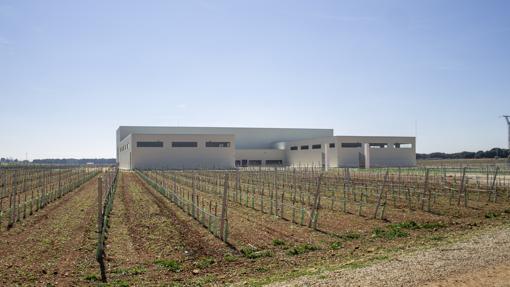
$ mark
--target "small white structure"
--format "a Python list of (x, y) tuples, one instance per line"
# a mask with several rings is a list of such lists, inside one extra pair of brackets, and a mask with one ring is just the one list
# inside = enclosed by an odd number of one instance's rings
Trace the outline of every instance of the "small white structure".
[(286, 166), (305, 167), (309, 166), (324, 167), (404, 167), (416, 165), (415, 137), (333, 136), (333, 129), (299, 129), (253, 128), (181, 127), (136, 127), (120, 126), (117, 131), (117, 161), (121, 169), (148, 169), (153, 168), (176, 169), (227, 169), (239, 166)]

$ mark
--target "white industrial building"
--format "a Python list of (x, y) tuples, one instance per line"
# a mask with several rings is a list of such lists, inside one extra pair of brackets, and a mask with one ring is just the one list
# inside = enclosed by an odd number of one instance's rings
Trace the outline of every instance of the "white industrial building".
[(162, 127), (120, 126), (116, 131), (117, 153), (117, 161), (121, 169), (148, 169), (153, 168), (176, 169), (226, 169), (243, 166), (346, 167), (407, 167), (416, 165), (415, 137), (357, 136), (334, 136), (332, 129), (257, 128), (192, 127)]

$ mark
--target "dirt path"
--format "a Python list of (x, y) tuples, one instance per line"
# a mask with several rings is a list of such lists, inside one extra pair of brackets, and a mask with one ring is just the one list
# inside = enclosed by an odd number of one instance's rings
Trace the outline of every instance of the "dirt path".
[(389, 261), (378, 263), (365, 268), (351, 269), (346, 268), (336, 271), (324, 273), (318, 276), (310, 276), (299, 278), (288, 282), (278, 283), (271, 286), (510, 286), (510, 268), (508, 264), (510, 257), (510, 226), (506, 225), (498, 228), (488, 229), (484, 233), (462, 241), (428, 250), (419, 251), (412, 254), (398, 257)]
[(61, 199), (36, 213), (10, 230), (0, 234), (0, 285), (8, 286), (17, 284), (30, 285), (43, 285), (47, 283), (62, 286), (69, 285), (83, 275), (82, 272), (87, 272), (86, 268), (78, 267), (80, 259), (88, 256), (93, 258), (94, 254), (88, 250), (94, 246), (87, 246), (90, 230), (95, 229), (94, 210), (96, 199), (96, 194), (95, 190), (96, 182), (94, 178), (74, 191), (67, 194)]
[(476, 287), (481, 286), (504, 287), (510, 286), (510, 266), (508, 266), (508, 262), (500, 265), (484, 268), (478, 271), (470, 272), (457, 275), (451, 277), (441, 281), (439, 281), (424, 285), (430, 287)]

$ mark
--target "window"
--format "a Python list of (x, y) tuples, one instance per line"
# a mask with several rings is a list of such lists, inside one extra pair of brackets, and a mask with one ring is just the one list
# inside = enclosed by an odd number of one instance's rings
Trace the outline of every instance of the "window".
[(294, 150), (292, 151), (298, 150), (298, 147), (297, 146), (294, 146), (290, 147), (290, 150)]
[(308, 150), (309, 148), (309, 146), (307, 145), (303, 145), (299, 148), (302, 150)]
[(321, 149), (321, 144), (314, 144), (313, 146), (312, 144), (312, 149)]
[(329, 146), (329, 148), (335, 148), (336, 147), (335, 143), (330, 143)]
[(281, 165), (283, 164), (282, 160), (266, 160), (266, 165)]
[(262, 165), (262, 160), (249, 160), (248, 163), (248, 165), (253, 166), (258, 166)]
[(137, 142), (137, 147), (163, 147), (163, 142), (161, 141), (141, 141)]
[(221, 147), (223, 148), (230, 147), (230, 142), (217, 142), (210, 141), (206, 142), (206, 147)]
[(410, 143), (395, 143), (394, 146), (396, 148), (412, 148), (412, 144)]
[(346, 142), (348, 143), (342, 143), (341, 146), (343, 148), (359, 148), (363, 145), (360, 143), (350, 143)]
[(370, 143), (370, 148), (387, 148), (388, 146), (388, 144), (386, 143)]
[(241, 161), (239, 160), (235, 160), (235, 166), (240, 166), (241, 165)]
[(196, 148), (197, 146), (197, 142), (180, 141), (176, 141), (172, 142), (172, 147), (189, 147)]

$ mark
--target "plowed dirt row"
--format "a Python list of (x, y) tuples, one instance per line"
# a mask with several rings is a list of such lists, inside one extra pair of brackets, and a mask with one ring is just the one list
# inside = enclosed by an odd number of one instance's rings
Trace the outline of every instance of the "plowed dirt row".
[[(218, 274), (218, 266), (223, 264), (225, 254), (229, 254), (233, 251), (222, 242), (218, 240), (166, 199), (153, 190), (132, 173), (121, 173), (117, 192), (111, 217), (111, 228), (109, 233), (107, 250), (108, 272), (111, 281), (139, 285), (156, 284), (162, 284), (174, 282), (197, 282)], [(170, 262), (174, 262), (179, 270), (163, 265)]]
[(88, 264), (84, 264), (86, 257), (94, 257), (96, 202), (97, 195), (95, 188), (97, 184), (95, 178), (68, 194), (56, 202), (49, 205), (32, 216), (21, 222), (9, 231), (3, 231), (0, 235), (0, 285), (7, 286), (19, 284), (24, 285), (44, 285), (48, 283), (61, 286), (67, 286), (79, 281), (81, 277), (91, 271)]

